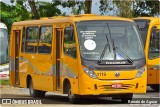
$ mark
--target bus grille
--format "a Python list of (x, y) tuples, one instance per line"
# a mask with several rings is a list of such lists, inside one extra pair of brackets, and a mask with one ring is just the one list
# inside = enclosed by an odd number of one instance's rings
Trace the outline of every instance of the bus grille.
[(112, 86), (110, 85), (103, 85), (99, 86), (99, 89), (102, 89), (104, 91), (114, 91), (118, 90), (116, 91), (124, 90), (128, 90), (134, 87), (136, 85), (130, 84), (123, 84), (122, 87), (118, 88), (112, 88)]
[(117, 67), (113, 66), (115, 67), (95, 67), (96, 70), (134, 70), (138, 68), (134, 67)]

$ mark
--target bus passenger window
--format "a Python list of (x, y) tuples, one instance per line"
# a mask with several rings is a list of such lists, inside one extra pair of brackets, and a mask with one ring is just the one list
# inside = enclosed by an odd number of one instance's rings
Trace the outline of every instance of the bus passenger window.
[(66, 27), (64, 31), (64, 49), (63, 47), (64, 51), (65, 54), (73, 57), (76, 58), (76, 44), (74, 34), (73, 27)]
[(159, 42), (160, 38), (160, 29), (156, 29), (156, 28), (155, 26), (152, 30), (150, 39), (149, 52), (149, 58), (151, 59), (156, 58), (160, 56), (159, 54), (160, 50), (160, 46), (159, 48), (160, 44), (160, 40)]
[(25, 52), (32, 53), (36, 53), (38, 41), (38, 37), (39, 31), (38, 27), (28, 27), (27, 30), (26, 38), (25, 45), (26, 43)]
[(41, 26), (40, 32), (40, 36), (38, 48), (38, 53), (51, 53), (51, 49), (52, 39), (52, 27), (50, 26), (43, 26), (42, 28)]

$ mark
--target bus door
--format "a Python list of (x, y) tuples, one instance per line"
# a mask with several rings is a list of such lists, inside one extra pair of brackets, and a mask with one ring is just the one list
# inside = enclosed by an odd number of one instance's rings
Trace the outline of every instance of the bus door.
[(16, 30), (14, 31), (15, 43), (15, 85), (19, 85), (20, 84), (19, 79), (19, 52), (20, 44), (20, 40), (21, 30)]
[(154, 26), (152, 27), (149, 45), (148, 52), (148, 56), (147, 60), (148, 59), (147, 63), (148, 69), (148, 84), (160, 84), (159, 79), (160, 75), (159, 70), (160, 69), (159, 66), (159, 56), (160, 46), (159, 48), (160, 44), (159, 42), (160, 36), (160, 25), (158, 26)]
[[(37, 88), (38, 88), (45, 91), (53, 91), (53, 85), (52, 68), (52, 57), (51, 53), (52, 49), (52, 26), (50, 25), (41, 25), (39, 30), (38, 31), (38, 27), (32, 27), (28, 28), (33, 30), (37, 32), (37, 37), (39, 36), (39, 41), (37, 43), (39, 44), (35, 44), (34, 48), (32, 49), (36, 51), (31, 51), (34, 53), (31, 57), (31, 64), (37, 69), (32, 71), (36, 72), (33, 79), (34, 83), (34, 87)], [(46, 83), (51, 85), (46, 86)], [(31, 35), (26, 35), (29, 36)], [(35, 46), (37, 45), (38, 47)], [(39, 31), (39, 35), (38, 34)]]
[(56, 90), (59, 90), (60, 88), (60, 65), (61, 55), (61, 51), (62, 47), (61, 49), (62, 45), (62, 30), (64, 29), (56, 29)]

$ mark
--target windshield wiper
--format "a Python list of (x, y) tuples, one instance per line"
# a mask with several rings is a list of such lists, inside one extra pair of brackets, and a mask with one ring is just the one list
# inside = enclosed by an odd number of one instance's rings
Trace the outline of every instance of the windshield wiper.
[(105, 54), (107, 48), (109, 47), (109, 53), (111, 51), (110, 48), (110, 46), (107, 34), (106, 33), (106, 37), (107, 43), (106, 43), (104, 48), (101, 54), (100, 58), (97, 63), (100, 64), (102, 61)]
[(114, 41), (111, 36), (110, 28), (109, 27), (107, 23), (107, 25), (108, 29), (112, 43), (113, 50), (114, 54), (114, 59), (116, 59), (116, 52), (114, 51), (118, 51), (121, 55), (125, 57), (129, 63), (133, 64), (133, 60), (128, 56), (127, 55), (127, 54), (122, 51), (117, 47), (115, 47)]
[[(115, 47), (114, 42), (113, 38), (112, 40), (110, 29), (108, 23), (107, 26), (111, 40), (112, 43), (112, 47)], [(114, 57), (114, 61), (116, 58), (116, 54), (114, 49), (113, 48)]]
[(133, 60), (125, 53), (118, 48), (119, 47), (114, 47), (113, 50), (117, 51), (126, 58), (129, 63), (133, 64)]

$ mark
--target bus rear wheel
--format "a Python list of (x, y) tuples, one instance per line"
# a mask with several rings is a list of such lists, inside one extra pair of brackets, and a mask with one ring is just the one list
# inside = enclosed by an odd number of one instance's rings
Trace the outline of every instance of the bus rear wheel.
[(29, 81), (29, 88), (30, 96), (33, 97), (37, 97), (41, 98), (45, 97), (45, 91), (35, 90), (33, 87), (33, 83), (31, 78)]
[(69, 83), (68, 88), (68, 98), (69, 102), (73, 104), (77, 104), (79, 101), (78, 95), (72, 94), (71, 85)]
[(153, 84), (155, 85), (150, 85), (150, 87), (154, 90), (158, 92), (160, 88), (160, 85), (158, 84)]

